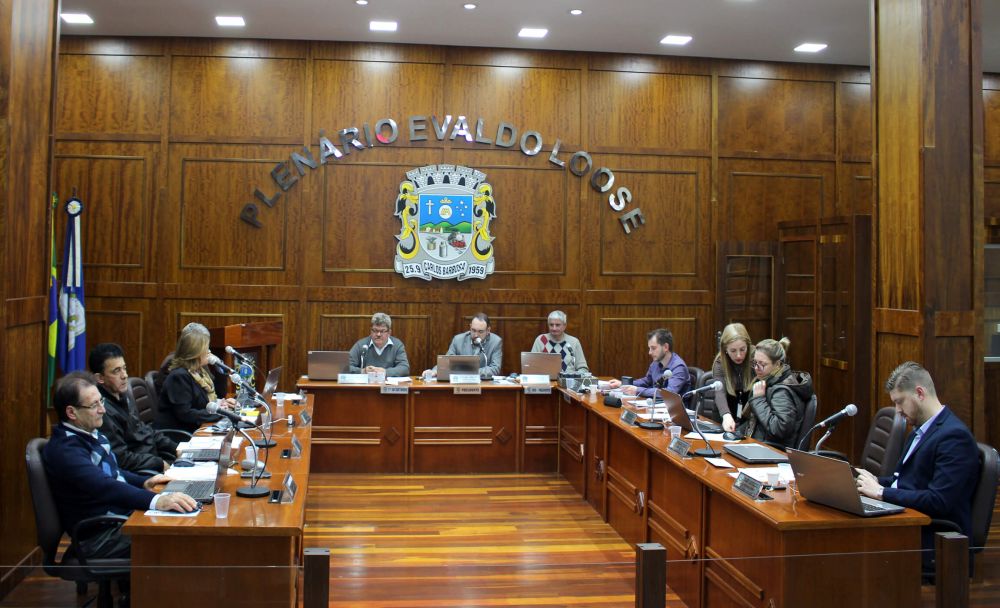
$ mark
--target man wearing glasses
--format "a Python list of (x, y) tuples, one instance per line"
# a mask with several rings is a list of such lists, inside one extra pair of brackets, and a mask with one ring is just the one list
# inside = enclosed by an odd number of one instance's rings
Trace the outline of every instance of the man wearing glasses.
[(146, 470), (164, 471), (176, 458), (177, 442), (140, 419), (137, 407), (128, 385), (128, 374), (123, 351), (119, 345), (112, 343), (102, 343), (94, 347), (89, 354), (88, 364), (98, 383), (98, 388), (103, 398), (106, 411), (100, 431), (108, 438), (119, 467), (135, 472)]
[(85, 557), (129, 557), (131, 540), (121, 533), (120, 527), (102, 528), (96, 531), (81, 532), (76, 529), (77, 524), (86, 518), (108, 514), (128, 515), (134, 509), (152, 509), (191, 512), (197, 508), (197, 501), (183, 493), (155, 494), (152, 488), (171, 479), (161, 474), (148, 477), (120, 469), (106, 437), (99, 432), (105, 412), (104, 401), (91, 374), (84, 372), (72, 372), (56, 382), (53, 402), (60, 423), (53, 427), (51, 436), (42, 453), (42, 458), (63, 527), (73, 535)]
[(359, 339), (350, 350), (350, 373), (381, 373), (388, 377), (410, 376), (410, 368), (408, 359), (403, 342), (397, 338), (393, 339), (391, 335), (392, 322), (390, 316), (382, 312), (376, 312), (371, 319), (371, 329), (370, 336)]
[[(502, 338), (498, 335), (491, 333), (489, 317), (484, 312), (478, 312), (471, 318), (469, 331), (454, 335), (446, 355), (480, 355), (480, 378), (487, 379), (499, 375), (502, 364)], [(425, 377), (429, 374), (436, 376), (437, 370), (436, 366), (430, 370), (424, 372)]]

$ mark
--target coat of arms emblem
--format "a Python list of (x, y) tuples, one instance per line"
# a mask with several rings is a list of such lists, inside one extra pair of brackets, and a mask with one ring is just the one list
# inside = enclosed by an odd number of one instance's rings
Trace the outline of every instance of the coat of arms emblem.
[(483, 279), (494, 271), (493, 249), (490, 222), (496, 215), (495, 202), (492, 195), (492, 186), (485, 182), (486, 173), (462, 166), (440, 164), (426, 166), (406, 172), (407, 179), (400, 183), (394, 214), (400, 218), (401, 230), (398, 234), (394, 269), (406, 278), (417, 277), (427, 280), (434, 278), (463, 280), (471, 278)]

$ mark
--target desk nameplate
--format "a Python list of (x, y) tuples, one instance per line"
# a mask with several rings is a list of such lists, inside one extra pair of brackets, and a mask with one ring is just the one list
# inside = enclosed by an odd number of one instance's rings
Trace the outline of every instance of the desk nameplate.
[(482, 387), (478, 384), (474, 385), (461, 385), (453, 387), (453, 394), (458, 395), (482, 395)]
[(380, 388), (380, 394), (387, 395), (405, 395), (409, 394), (409, 386), (392, 385), (384, 384)]
[(546, 384), (544, 385), (524, 385), (524, 394), (529, 395), (552, 395), (552, 389), (550, 384)]
[(338, 384), (354, 384), (367, 385), (369, 382), (369, 374), (343, 374), (338, 374), (337, 381)]
[(477, 385), (481, 384), (481, 377), (477, 374), (449, 374), (449, 384), (472, 384)]

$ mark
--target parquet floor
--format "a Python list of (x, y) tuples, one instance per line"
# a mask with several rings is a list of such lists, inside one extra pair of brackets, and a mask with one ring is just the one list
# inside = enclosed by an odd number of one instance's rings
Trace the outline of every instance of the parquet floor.
[[(307, 512), (306, 546), (331, 548), (331, 606), (359, 608), (446, 607), (462, 606), (633, 607), (634, 553), (560, 477), (553, 475), (401, 476), (312, 474)], [(45, 577), (40, 571), (29, 577), (0, 604), (0, 608), (72, 608), (81, 604), (72, 584)], [(987, 551), (977, 559), (979, 570), (971, 588), (972, 606), (1000, 606), (1000, 508), (995, 514)], [(934, 588), (924, 587), (922, 606), (929, 608), (934, 604)], [(667, 596), (670, 608), (681, 606), (675, 596)]]

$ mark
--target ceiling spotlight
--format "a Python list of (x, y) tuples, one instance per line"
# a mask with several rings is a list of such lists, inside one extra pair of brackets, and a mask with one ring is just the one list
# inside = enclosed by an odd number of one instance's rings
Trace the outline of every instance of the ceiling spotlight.
[(581, 9), (573, 9), (569, 11), (569, 14), (576, 16), (583, 14), (583, 10)]
[(811, 53), (815, 53), (823, 50), (827, 48), (827, 44), (823, 43), (803, 43), (793, 49), (797, 52)]
[(370, 21), (370, 31), (389, 32), (393, 32), (397, 31), (397, 25), (398, 25), (396, 21), (376, 21), (372, 20), (374, 21)]
[(525, 38), (544, 38), (547, 34), (548, 30), (545, 28), (532, 28), (524, 27), (519, 31), (518, 36)]
[(473, 3), (467, 3), (462, 6), (467, 10), (473, 10), (477, 8), (477, 5)]
[(660, 42), (661, 44), (682, 46), (688, 44), (692, 39), (692, 37), (687, 35), (677, 35), (671, 34), (664, 37)]
[(369, 3), (368, 0), (355, 0), (355, 2), (357, 5), (364, 6), (368, 4)]
[(215, 19), (219, 26), (228, 27), (241, 27), (245, 26), (244, 18), (240, 16), (216, 16)]
[(69, 24), (93, 24), (94, 22), (92, 18), (86, 13), (61, 13), (60, 16), (63, 21)]

